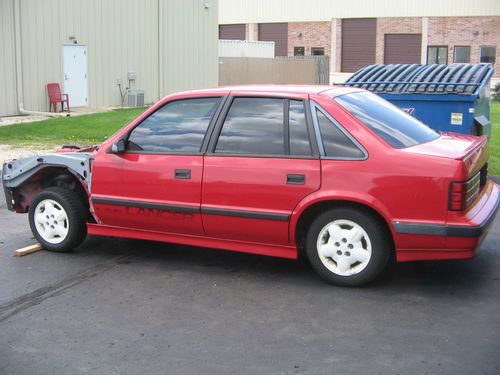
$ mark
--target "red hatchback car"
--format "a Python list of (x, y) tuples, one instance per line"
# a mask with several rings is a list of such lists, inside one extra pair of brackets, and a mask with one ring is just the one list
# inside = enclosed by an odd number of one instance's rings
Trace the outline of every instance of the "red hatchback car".
[(3, 165), (3, 181), (9, 210), (29, 213), (30, 226), (37, 240), (48, 250), (67, 251), (80, 244), (87, 234), (126, 237), (209, 247), (295, 259), (301, 251), (306, 253), (312, 266), (323, 279), (338, 285), (352, 286), (366, 284), (382, 272), (391, 258), (401, 261), (472, 258), (495, 217), (500, 198), (498, 186), (487, 178), (488, 138), (438, 133), (374, 94), (359, 89), (319, 86), (270, 86), (231, 87), (178, 93), (166, 97), (101, 145), (79, 150), (64, 149), (57, 153), (12, 161)]

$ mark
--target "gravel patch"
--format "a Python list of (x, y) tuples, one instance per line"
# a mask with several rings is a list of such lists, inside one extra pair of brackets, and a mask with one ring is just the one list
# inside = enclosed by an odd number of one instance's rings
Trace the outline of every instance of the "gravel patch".
[(26, 115), (24, 116), (18, 116), (0, 117), (0, 126), (13, 125), (13, 124), (26, 123), (41, 121), (48, 119), (50, 117), (38, 115)]
[(14, 159), (19, 159), (25, 157), (53, 152), (54, 152), (56, 148), (47, 148), (47, 145), (41, 146), (35, 146), (37, 145), (23, 147), (6, 145), (0, 145), (0, 165), (7, 161)]

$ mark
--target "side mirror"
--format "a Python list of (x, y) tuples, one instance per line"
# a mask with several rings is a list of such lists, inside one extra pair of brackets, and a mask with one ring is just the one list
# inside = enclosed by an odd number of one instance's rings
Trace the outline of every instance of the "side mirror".
[(125, 141), (122, 137), (122, 139), (120, 139), (111, 146), (111, 152), (114, 153), (124, 153), (126, 148), (125, 145)]

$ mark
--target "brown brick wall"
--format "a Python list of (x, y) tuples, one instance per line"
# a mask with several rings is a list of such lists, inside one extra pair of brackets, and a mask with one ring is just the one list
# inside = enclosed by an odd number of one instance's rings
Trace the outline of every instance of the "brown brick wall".
[(471, 63), (479, 63), (479, 47), (487, 45), (496, 46), (496, 63), (494, 76), (500, 78), (500, 17), (490, 17), (430, 17), (428, 25), (428, 46), (437, 45), (448, 46), (448, 63), (453, 63), (453, 46), (471, 46)]
[(316, 47), (323, 47), (326, 55), (330, 56), (331, 52), (331, 22), (306, 22), (302, 23), (288, 23), (288, 56), (294, 56), (294, 47), (305, 47), (305, 56), (311, 55), (311, 48)]
[(413, 17), (408, 17), (406, 18), (378, 18), (377, 21), (376, 53), (376, 64), (384, 64), (384, 34), (422, 34), (422, 23), (421, 18)]
[[(427, 45), (448, 45), (448, 63), (453, 63), (453, 46), (471, 46), (471, 63), (479, 63), (479, 47), (485, 45), (496, 46), (496, 56), (495, 77), (500, 78), (500, 16), (485, 17), (429, 17), (428, 22), (428, 36)], [(294, 47), (299, 46), (305, 47), (305, 55), (310, 55), (312, 47), (325, 47), (325, 55), (331, 56), (331, 22), (304, 22), (302, 23), (288, 23), (288, 55), (293, 56)], [(422, 30), (422, 17), (394, 18), (377, 18), (376, 53), (376, 63), (384, 63), (384, 35), (398, 33), (425, 34)], [(335, 58), (336, 71), (340, 72), (341, 60), (341, 44), (342, 36), (341, 21), (339, 18), (336, 23)], [(256, 34), (258, 27), (256, 23), (253, 38), (258, 39)], [(250, 38), (249, 29), (247, 24), (247, 38)]]

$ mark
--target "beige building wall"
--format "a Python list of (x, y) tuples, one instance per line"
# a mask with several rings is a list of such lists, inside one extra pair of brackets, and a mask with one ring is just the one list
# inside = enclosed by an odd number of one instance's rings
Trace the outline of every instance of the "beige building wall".
[(20, 37), (20, 56), (22, 72), (22, 92), (24, 109), (35, 111), (48, 111), (47, 82), (58, 82), (64, 87), (63, 46), (74, 42), (87, 47), (88, 106), (96, 108), (122, 105), (117, 79), (121, 79), (123, 88), (127, 86), (127, 72), (135, 72), (136, 80), (132, 83), (131, 89), (145, 89), (145, 102), (150, 103), (171, 92), (217, 85), (218, 79), (217, 41), (218, 15), (217, 0), (26, 0), (1, 0), (1, 25), (0, 84), (10, 101), (0, 100), (0, 115), (17, 115), (17, 103), (11, 104), (16, 97), (15, 76), (11, 71), (15, 61), (14, 44), (14, 7), (18, 6)]
[(77, 44), (87, 46), (87, 58), (88, 106), (94, 107), (120, 106), (120, 95), (116, 80), (121, 79), (125, 88), (128, 70), (136, 72), (135, 88), (145, 89), (145, 102), (151, 102), (158, 98), (157, 74), (158, 70), (158, 16), (158, 2), (154, 0), (144, 0), (140, 2), (132, 0), (43, 0), (18, 0), (20, 4), (22, 67), (24, 108), (28, 110), (48, 111), (48, 99), (45, 86), (49, 82), (59, 82), (64, 88), (63, 45), (73, 43), (69, 37), (76, 37)]
[(478, 0), (474, 1), (466, 0), (379, 0), (316, 0), (312, 1), (296, 0), (219, 0), (219, 24), (248, 23), (329, 21), (333, 18), (369, 18), (392, 17), (427, 17), (476, 16), (487, 16), (500, 15), (500, 0)]
[(161, 62), (163, 69), (162, 75), (164, 83), (161, 96), (177, 91), (207, 87), (214, 87), (218, 85), (218, 15), (217, 0), (161, 0), (163, 19), (161, 30), (162, 38), (161, 42), (163, 54)]

